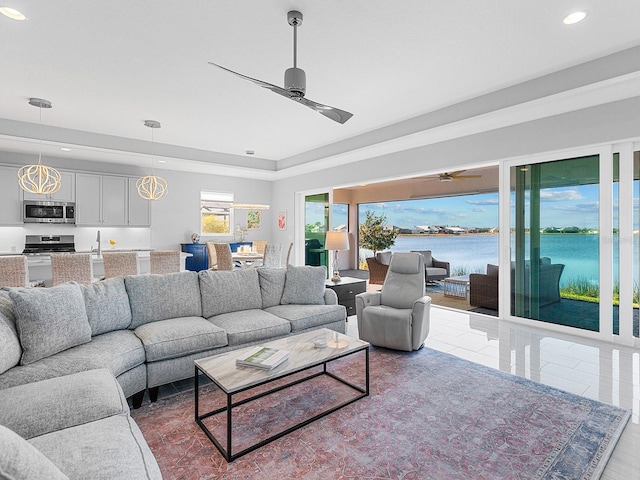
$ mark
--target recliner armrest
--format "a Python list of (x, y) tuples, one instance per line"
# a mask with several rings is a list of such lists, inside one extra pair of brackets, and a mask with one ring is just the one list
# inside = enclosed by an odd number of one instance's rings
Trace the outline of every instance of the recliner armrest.
[(420, 348), (428, 334), (430, 326), (430, 311), (431, 297), (427, 296), (423, 296), (414, 302), (412, 312), (412, 329), (411, 333), (412, 337), (412, 349), (416, 350)]

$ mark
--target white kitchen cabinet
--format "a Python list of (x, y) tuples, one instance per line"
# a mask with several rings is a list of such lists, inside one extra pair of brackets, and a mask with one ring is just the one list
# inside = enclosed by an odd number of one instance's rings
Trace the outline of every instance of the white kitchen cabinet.
[(22, 201), (21, 188), (19, 187), (17, 173), (19, 168), (7, 166), (0, 166), (0, 205), (3, 205), (0, 209), (0, 224), (7, 225), (11, 225), (22, 224)]
[(132, 226), (150, 226), (150, 201), (139, 196), (136, 186), (137, 178), (128, 178), (128, 185), (129, 205), (128, 214), (128, 224)]
[(55, 193), (48, 195), (41, 195), (23, 191), (23, 200), (49, 201), (74, 202), (76, 197), (75, 193), (75, 181), (76, 173), (74, 172), (62, 171), (58, 170), (61, 175), (61, 188)]
[(76, 225), (127, 226), (127, 214), (128, 196), (127, 177), (79, 173), (76, 176)]

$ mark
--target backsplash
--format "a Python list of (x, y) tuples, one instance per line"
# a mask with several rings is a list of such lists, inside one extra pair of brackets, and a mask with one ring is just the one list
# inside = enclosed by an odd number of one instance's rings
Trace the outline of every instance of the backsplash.
[(20, 226), (6, 226), (0, 227), (0, 253), (15, 253), (20, 254), (24, 248), (26, 235), (55, 235), (59, 234), (74, 235), (76, 251), (88, 251), (92, 248), (97, 248), (96, 236), (99, 229), (101, 233), (102, 251), (111, 250), (110, 239), (116, 242), (113, 248), (120, 249), (147, 249), (151, 247), (151, 235), (149, 227), (84, 227), (69, 225), (54, 225), (32, 224)]

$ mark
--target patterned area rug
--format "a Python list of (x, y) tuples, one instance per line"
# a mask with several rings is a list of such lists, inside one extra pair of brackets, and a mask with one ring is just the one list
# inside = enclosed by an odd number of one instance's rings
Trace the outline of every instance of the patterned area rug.
[[(628, 411), (552, 388), (426, 348), (411, 354), (371, 348), (371, 395), (258, 449), (230, 463), (226, 462), (194, 421), (193, 390), (177, 394), (132, 412), (157, 459), (165, 479), (369, 479), (500, 480), (548, 479), (595, 480), (599, 477), (629, 417)], [(319, 406), (335, 404), (354, 394), (324, 376), (239, 407), (234, 425), (234, 443), (252, 442), (313, 413)], [(354, 382), (363, 382), (363, 357), (343, 359), (334, 369)], [(220, 405), (224, 398), (210, 383), (204, 398), (205, 408)], [(208, 425), (218, 435), (225, 436), (224, 418), (213, 417)]]

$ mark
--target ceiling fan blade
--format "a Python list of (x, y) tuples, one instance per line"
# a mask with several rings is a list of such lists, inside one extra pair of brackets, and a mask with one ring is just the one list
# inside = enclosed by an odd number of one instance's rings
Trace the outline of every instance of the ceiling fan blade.
[(462, 180), (471, 179), (480, 178), (483, 176), (479, 175), (468, 175), (464, 176), (452, 176), (453, 180)]
[(450, 177), (455, 177), (466, 171), (467, 170), (457, 170), (459, 171), (449, 172), (448, 172), (443, 175), (452, 176)]
[(303, 97), (293, 97), (292, 99), (297, 101), (323, 115), (341, 124), (343, 124), (350, 119), (353, 115), (352, 113), (333, 107), (321, 104), (317, 102), (307, 99)]
[(294, 97), (296, 95), (283, 88), (277, 86), (239, 73), (212, 62), (207, 62), (210, 64), (235, 75), (239, 77), (249, 81), (257, 85), (270, 90), (280, 95), (290, 98)]

